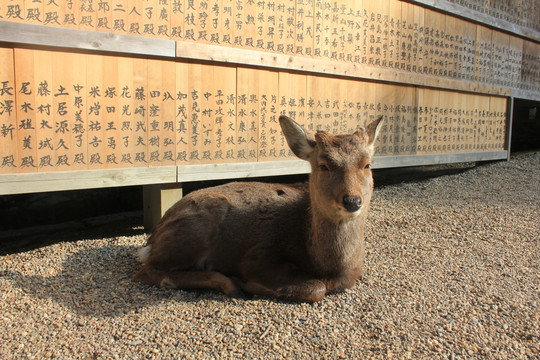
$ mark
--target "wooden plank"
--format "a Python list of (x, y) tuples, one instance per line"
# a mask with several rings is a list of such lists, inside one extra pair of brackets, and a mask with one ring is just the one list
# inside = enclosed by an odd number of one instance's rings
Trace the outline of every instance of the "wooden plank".
[[(332, 110), (331, 108), (334, 97), (337, 97), (339, 93), (338, 83), (336, 79), (308, 76), (307, 81), (307, 96), (311, 104), (312, 103), (310, 111), (313, 115), (310, 120), (306, 122), (305, 127), (311, 131), (315, 132), (320, 130), (330, 132), (332, 129)], [(337, 131), (337, 126), (334, 130)]]
[(396, 126), (394, 134), (394, 153), (401, 155), (411, 154), (416, 151), (416, 140), (417, 136), (415, 112), (416, 102), (416, 90), (412, 87), (400, 87), (392, 85), (386, 87), (385, 96), (382, 100), (382, 107), (384, 108), (389, 104), (393, 104)]
[(444, 53), (444, 45), (443, 32), (446, 26), (446, 16), (437, 12), (426, 9), (424, 13), (424, 22), (425, 30), (427, 33), (426, 40), (428, 40), (426, 49), (427, 57), (424, 58), (424, 67), (427, 67), (426, 75), (442, 76), (441, 71), (444, 71), (443, 57)]
[(135, 79), (134, 74), (134, 68), (138, 66), (144, 66), (144, 61), (140, 59), (136, 59), (125, 57), (118, 58), (117, 77), (118, 81), (117, 86), (117, 99), (119, 118), (118, 130), (117, 134), (116, 143), (117, 156), (116, 160), (122, 168), (130, 167), (134, 166), (135, 146), (136, 141), (135, 134), (136, 125), (135, 102), (135, 94), (137, 83), (140, 79)]
[(476, 49), (476, 25), (470, 23), (462, 20), (459, 24), (461, 30), (463, 50), (462, 68), (464, 68), (464, 80), (474, 81), (475, 71)]
[(176, 142), (175, 131), (175, 121), (174, 121), (176, 109), (175, 93), (176, 87), (175, 63), (171, 61), (148, 60), (148, 129), (149, 135), (148, 139), (149, 157), (148, 161), (150, 165), (174, 165), (176, 154), (175, 146)]
[(307, 73), (336, 75), (389, 82), (406, 83), (421, 86), (425, 86), (498, 95), (509, 95), (512, 90), (473, 82), (466, 82), (447, 78), (430, 76), (429, 74), (416, 74), (394, 69), (388, 69), (372, 66), (360, 66), (353, 64), (304, 57), (270, 53), (255, 50), (237, 49), (228, 47), (184, 42), (179, 41), (176, 43), (177, 49), (177, 57), (184, 59), (195, 59), (236, 64), (259, 66), (275, 69), (286, 69), (302, 71)]
[(71, 95), (69, 98), (72, 103), (70, 107), (72, 111), (69, 116), (71, 126), (70, 131), (72, 147), (71, 148), (71, 153), (73, 157), (72, 164), (72, 169), (82, 169), (87, 168), (88, 152), (88, 125), (87, 121), (88, 101), (86, 95), (88, 79), (87, 78), (87, 62), (92, 60), (92, 56), (87, 56), (84, 54), (72, 54), (70, 61), (70, 78), (72, 82), (69, 85), (69, 91)]
[[(24, 0), (24, 13), (20, 15), (24, 19), (24, 23), (29, 24), (34, 24), (38, 25), (43, 24), (44, 16), (44, 7), (43, 2), (37, 2), (33, 0)], [(77, 23), (75, 23), (75, 27), (78, 27)]]
[(540, 31), (529, 27), (514, 23), (504, 19), (498, 18), (480, 11), (474, 10), (451, 1), (439, 0), (405, 0), (408, 2), (418, 5), (428, 7), (434, 10), (465, 18), (474, 22), (480, 23), (512, 33), (516, 35), (526, 37), (536, 41), (540, 41)]
[(34, 68), (33, 70), (36, 82), (36, 104), (38, 124), (37, 139), (38, 143), (37, 152), (37, 161), (38, 171), (54, 171), (55, 148), (57, 144), (55, 142), (55, 126), (53, 96), (53, 75), (52, 71), (54, 59), (52, 53), (48, 51), (34, 51)]
[[(152, 4), (154, 20), (153, 19), (155, 38), (168, 39), (170, 38), (171, 19), (172, 5), (172, 1), (169, 2), (161, 0), (153, 0)], [(201, 10), (201, 15), (207, 12), (206, 8)], [(201, 5), (204, 2), (200, 1)]]
[[(305, 100), (307, 96), (307, 76), (302, 74), (297, 74), (285, 72), (279, 72), (279, 86), (278, 107), (280, 114), (284, 114), (290, 117), (303, 126), (307, 125), (306, 124)], [(270, 155), (275, 148), (275, 159), (282, 159), (294, 156), (290, 150), (286, 142), (279, 125), (277, 122), (270, 122), (269, 132), (270, 130), (270, 141), (273, 146), (270, 151)]]
[[(213, 164), (199, 165), (165, 166), (146, 168), (118, 169), (66, 171), (20, 174), (0, 174), (0, 195), (18, 194), (32, 192), (40, 192), (123, 186), (172, 183), (180, 182), (250, 177), (273, 176), (296, 174), (305, 174), (310, 172), (309, 162), (300, 160), (288, 160), (254, 163)], [(401, 166), (414, 166), (474, 161), (484, 161), (506, 159), (508, 151), (495, 151), (424, 155), (382, 156), (375, 157), (373, 168), (383, 168)]]
[(183, 182), (207, 180), (227, 179), (253, 177), (272, 176), (299, 174), (305, 174), (310, 172), (310, 166), (308, 162), (296, 159), (281, 161), (266, 161), (255, 163), (208, 164), (204, 165), (184, 165), (178, 166), (178, 181)]
[(80, 30), (92, 31), (96, 29), (98, 23), (97, 16), (98, 18), (97, 12), (97, 8), (93, 2), (89, 0), (81, 0), (80, 6), (78, 7), (79, 11), (79, 20), (78, 24)]
[(523, 54), (523, 39), (520, 38), (510, 37), (508, 52), (508, 61), (506, 69), (510, 76), (510, 87), (514, 88), (514, 89), (518, 88), (521, 81), (521, 70)]
[(275, 147), (274, 143), (277, 141), (275, 137), (275, 131), (277, 130), (279, 111), (278, 103), (279, 85), (279, 73), (274, 71), (238, 68), (238, 73), (239, 79), (238, 83), (239, 89), (239, 95), (243, 92), (241, 87), (242, 82), (239, 78), (247, 76), (254, 87), (244, 90), (258, 97), (259, 101), (258, 111), (259, 115), (255, 125), (257, 128), (257, 133), (255, 137), (257, 144), (257, 157), (258, 161), (267, 161), (275, 158), (275, 154), (272, 153), (272, 148), (275, 153)]
[(16, 89), (15, 72), (14, 53), (13, 49), (7, 48), (0, 48), (0, 173), (8, 173), (18, 171), (18, 162), (19, 158), (18, 149), (19, 140), (18, 135), (17, 113), (20, 111), (16, 105)]
[(503, 87), (511, 87), (511, 76), (508, 71), (507, 66), (509, 54), (510, 36), (506, 34), (496, 31), (492, 32), (492, 64), (493, 62), (492, 71), (492, 81), (495, 85)]
[(295, 33), (294, 53), (298, 56), (312, 56), (314, 52), (314, 36), (315, 16), (314, 12), (315, 8), (315, 0), (298, 0), (296, 4)]
[(129, 28), (129, 18), (128, 13), (131, 9), (130, 8), (130, 0), (115, 0), (111, 5), (111, 31), (118, 34), (127, 35)]
[(239, 68), (237, 71), (237, 97), (238, 101), (236, 110), (238, 118), (237, 127), (238, 125), (238, 145), (242, 147), (238, 150), (243, 152), (244, 157), (238, 156), (236, 160), (243, 161), (258, 161), (259, 139), (259, 127), (264, 125), (263, 129), (266, 130), (266, 124), (268, 120), (266, 105), (262, 113), (261, 110), (261, 102), (264, 101), (267, 105), (267, 95), (261, 91), (265, 85), (264, 83), (266, 79), (260, 79), (265, 75), (259, 76), (260, 72), (263, 74), (267, 72), (255, 69)]
[(377, 169), (393, 167), (398, 167), (421, 166), (440, 164), (447, 164), (464, 162), (485, 161), (502, 160), (506, 159), (508, 152), (503, 150), (504, 151), (482, 152), (452, 153), (448, 154), (434, 154), (385, 156), (375, 157), (373, 160), (373, 168)]
[(477, 26), (476, 49), (475, 59), (476, 61), (476, 67), (475, 80), (481, 83), (486, 83), (490, 81), (492, 77), (492, 40), (491, 38), (493, 31), (485, 27), (481, 26)]
[[(184, 41), (200, 41), (201, 43), (205, 42), (200, 39), (200, 32), (203, 31), (198, 14), (197, 3), (194, 1), (190, 0), (186, 2), (184, 9), (185, 13), (184, 20)], [(207, 4), (206, 0), (203, 4)]]
[(18, 139), (17, 145), (18, 153), (16, 158), (17, 172), (21, 173), (26, 172), (33, 172), (37, 171), (37, 149), (38, 145), (37, 134), (37, 130), (39, 126), (37, 115), (37, 104), (36, 100), (37, 92), (36, 80), (34, 76), (34, 57), (33, 50), (21, 49), (14, 49), (15, 61), (15, 79), (18, 90), (16, 95), (17, 111), (17, 122), (19, 126), (17, 133)]
[(62, 190), (70, 190), (125, 186), (153, 184), (172, 183), (177, 181), (177, 168), (174, 166), (159, 166), (161, 167), (121, 169), (80, 170), (30, 173), (26, 174), (4, 174), (0, 175), (0, 195), (19, 194), (37, 192), (44, 192)]
[(63, 28), (58, 28), (47, 26), (24, 24), (4, 21), (0, 21), (0, 41), (17, 43), (21, 44), (38, 45), (101, 51), (171, 57), (175, 57), (175, 43), (171, 40), (144, 38), (144, 37), (87, 31)]
[(104, 149), (103, 167), (110, 168), (124, 167), (121, 163), (121, 124), (120, 115), (121, 115), (118, 97), (119, 71), (119, 57), (103, 56), (103, 86), (101, 90), (101, 101), (100, 105), (103, 113), (103, 138), (102, 138)]
[(183, 39), (185, 30), (184, 26), (185, 16), (185, 9), (187, 1), (171, 1), (171, 8), (169, 16), (170, 16), (170, 40), (176, 40)]
[(12, 0), (5, 4), (1, 4), (6, 6), (0, 7), (0, 18), (4, 20), (16, 22), (25, 22), (25, 0)]
[(65, 171), (69, 170), (86, 169), (87, 144), (85, 120), (86, 116), (86, 98), (82, 97), (86, 87), (86, 65), (87, 57), (81, 54), (67, 53), (53, 53), (52, 84), (53, 96), (52, 109), (54, 116), (55, 138), (54, 142), (56, 152), (54, 160), (55, 170)]
[(424, 125), (427, 130), (425, 145), (426, 145), (426, 150), (422, 150), (422, 153), (435, 153), (438, 149), (438, 134), (440, 125), (439, 122), (439, 108), (440, 90), (424, 89), (422, 98), (423, 102), (419, 104), (424, 107), (425, 115)]
[(143, 37), (144, 29), (143, 19), (142, 17), (144, 13), (145, 0), (130, 0), (127, 9), (128, 32), (130, 35)]
[(395, 1), (390, 1), (388, 11), (389, 22), (388, 27), (388, 40), (385, 44), (387, 48), (385, 59), (387, 66), (398, 70), (401, 68), (402, 54), (402, 42), (407, 39), (406, 35), (408, 31), (405, 28), (405, 35), (403, 32), (403, 21), (407, 24), (410, 22), (414, 21), (413, 7), (406, 3)]
[[(179, 42), (177, 45), (179, 56), (187, 58), (219, 61), (297, 70), (312, 72), (367, 78), (383, 81), (410, 83), (422, 86), (431, 86), (466, 91), (479, 92), (497, 95), (510, 95), (509, 89), (469, 82), (464, 82), (456, 79), (438, 78), (432, 76), (387, 68), (372, 66), (359, 66), (355, 64), (344, 62), (335, 62), (299, 56), (292, 57), (282, 54), (273, 54), (243, 49), (234, 49), (203, 44), (185, 43)], [(163, 48), (155, 52), (153, 47), (147, 49), (144, 38), (132, 37), (132, 43), (121, 35), (105, 35), (113, 40), (104, 42), (88, 41), (88, 37), (105, 36), (99, 33), (83, 34), (77, 31), (77, 36), (71, 36), (70, 29), (62, 29), (62, 36), (54, 33), (57, 29), (46, 27), (47, 31), (46, 36), (36, 30), (31, 42), (28, 36), (23, 36), (13, 25), (28, 27), (33, 25), (27, 25), (5, 22), (0, 22), (0, 28), (6, 28), (6, 32), (0, 32), (0, 34), (11, 34), (3, 36), (5, 41), (15, 41), (25, 43), (38, 43), (53, 46), (73, 46), (73, 47), (148, 54), (163, 55)], [(172, 56), (172, 52), (165, 51), (167, 56)], [(73, 41), (83, 36), (85, 40)], [(66, 38), (65, 42), (56, 40)], [(174, 46), (173, 41), (168, 43)]]
[(86, 160), (89, 169), (95, 169), (104, 168), (106, 163), (106, 155), (105, 150), (106, 146), (105, 123), (105, 109), (103, 99), (106, 85), (103, 82), (107, 80), (104, 75), (105, 57), (101, 55), (95, 55), (87, 62), (87, 78), (85, 91), (86, 95), (87, 111), (86, 117), (87, 121), (88, 156)]
[(314, 0), (314, 16), (315, 14), (314, 23), (314, 57), (329, 57), (330, 31), (330, 15), (323, 0)]
[(536, 43), (529, 41), (524, 41), (523, 46), (523, 54), (521, 70), (521, 77), (520, 88), (524, 90), (540, 92), (540, 72), (538, 64), (540, 63), (540, 46)]
[(188, 104), (189, 100), (189, 80), (188, 76), (189, 70), (189, 64), (180, 62), (175, 62), (175, 104), (176, 108), (175, 121), (176, 136), (175, 143), (176, 164), (178, 165), (187, 163), (189, 154), (188, 152), (191, 140), (189, 135), (190, 133), (190, 124)]
[(221, 5), (222, 11), (220, 17), (220, 21), (218, 24), (218, 28), (220, 32), (221, 38), (221, 43), (224, 45), (232, 46), (234, 39), (234, 31), (235, 27), (234, 18), (234, 0), (221, 0)]
[(277, 46), (275, 50), (278, 53), (293, 55), (294, 53), (294, 47), (296, 31), (295, 26), (295, 0), (281, 0), (281, 2), (276, 4), (277, 37), (276, 42)]
[(493, 123), (489, 125), (492, 132), (492, 139), (489, 150), (492, 151), (504, 150), (506, 142), (506, 131), (507, 104), (508, 98), (490, 97), (490, 111), (493, 115), (492, 119)]
[(200, 64), (188, 64), (189, 69), (187, 74), (188, 80), (188, 85), (187, 89), (188, 93), (187, 111), (188, 117), (187, 123), (188, 131), (188, 150), (188, 163), (199, 163), (203, 160), (202, 156), (203, 152), (203, 130), (201, 122), (202, 115), (201, 112), (201, 103), (202, 95), (204, 91), (203, 86), (203, 80), (204, 66)]
[(243, 0), (237, 0), (234, 2), (232, 28), (233, 46), (243, 48), (254, 49), (258, 38), (257, 25), (255, 21), (256, 5), (255, 1)]
[(240, 116), (239, 99), (237, 92), (237, 70), (233, 67), (214, 66), (206, 65), (202, 68), (202, 84), (200, 96), (200, 125), (201, 157), (199, 163), (248, 161), (239, 159), (247, 156), (245, 152), (245, 124), (248, 115)]
[(131, 156), (134, 166), (148, 166), (149, 162), (148, 143), (149, 145), (148, 116), (149, 97), (148, 74), (148, 60), (144, 59), (134, 59), (134, 64), (132, 73), (134, 90), (133, 91), (133, 138), (132, 140), (134, 144), (131, 148)]
[(182, 184), (175, 183), (171, 184), (156, 184), (143, 186), (143, 208), (144, 226), (145, 230), (151, 232), (155, 226), (163, 216), (167, 210), (183, 197), (183, 193), (181, 185)]
[(64, 2), (57, 3), (54, 1), (44, 1), (43, 4), (43, 25), (45, 25), (57, 27), (70, 28), (76, 29), (79, 26), (73, 21), (65, 21), (69, 13), (74, 17), (74, 12), (68, 8), (68, 4), (62, 3)]

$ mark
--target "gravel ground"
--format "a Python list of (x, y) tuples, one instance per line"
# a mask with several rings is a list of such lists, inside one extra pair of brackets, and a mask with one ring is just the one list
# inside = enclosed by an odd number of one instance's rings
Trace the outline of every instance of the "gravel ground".
[(145, 242), (145, 236), (140, 229), (111, 232), (111, 224), (100, 224), (90, 236), (83, 231), (64, 235), (43, 235), (45, 240), (67, 240), (33, 250), (0, 256), (0, 358), (111, 359), (223, 359), (227, 358), (302, 359), (371, 359), (540, 359), (539, 263), (540, 252), (540, 152), (517, 154), (511, 161), (484, 164), (456, 174), (376, 188), (370, 216), (365, 277), (347, 292), (330, 296), (316, 304), (296, 304), (258, 297), (247, 301), (231, 300), (219, 293), (209, 291), (189, 292), (148, 287), (134, 283), (129, 279), (139, 266), (134, 259), (135, 250)]

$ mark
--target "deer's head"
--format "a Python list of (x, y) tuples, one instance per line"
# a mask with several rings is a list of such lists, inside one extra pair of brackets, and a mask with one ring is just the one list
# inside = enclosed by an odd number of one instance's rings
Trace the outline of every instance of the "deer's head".
[(323, 131), (313, 134), (304, 130), (300, 125), (283, 114), (279, 119), (281, 126), (290, 148), (300, 158), (309, 161), (311, 165), (310, 186), (311, 205), (313, 210), (318, 212), (335, 222), (347, 221), (356, 217), (366, 211), (371, 200), (373, 188), (373, 182), (371, 170), (371, 159), (374, 152), (374, 144), (382, 123), (382, 116), (371, 123), (365, 129), (361, 128), (352, 134), (338, 135), (332, 135)]

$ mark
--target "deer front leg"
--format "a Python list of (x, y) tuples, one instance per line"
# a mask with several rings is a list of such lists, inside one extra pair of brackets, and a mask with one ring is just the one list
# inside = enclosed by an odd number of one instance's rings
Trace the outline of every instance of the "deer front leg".
[(144, 266), (135, 276), (135, 280), (145, 284), (180, 289), (210, 289), (220, 291), (232, 298), (244, 298), (244, 295), (240, 288), (228, 277), (219, 272), (211, 271), (169, 271), (169, 272), (158, 270), (148, 266)]
[(249, 271), (246, 277), (247, 281), (237, 281), (237, 284), (246, 292), (266, 296), (274, 297), (286, 300), (311, 303), (321, 301), (327, 292), (326, 284), (321, 280), (307, 274), (296, 268), (296, 266), (288, 264), (275, 264), (264, 269), (259, 268), (254, 271)]
[(338, 293), (352, 287), (361, 276), (361, 270), (356, 270), (358, 271), (353, 271), (347, 272), (331, 278), (326, 279), (325, 282), (327, 290), (327, 293)]

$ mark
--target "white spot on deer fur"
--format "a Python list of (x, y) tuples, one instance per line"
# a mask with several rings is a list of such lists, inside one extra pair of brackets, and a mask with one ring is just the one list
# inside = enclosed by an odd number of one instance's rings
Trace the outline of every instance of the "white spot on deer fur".
[(164, 277), (166, 278), (163, 278), (160, 284), (160, 287), (165, 288), (175, 288), (176, 286), (174, 282), (168, 277)]
[(149, 245), (138, 250), (137, 253), (136, 257), (139, 262), (141, 263), (145, 263), (148, 259), (150, 255), (152, 247), (153, 246)]

